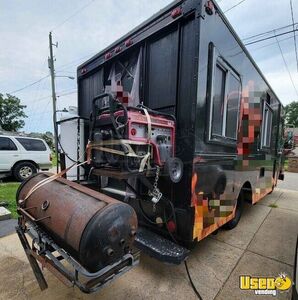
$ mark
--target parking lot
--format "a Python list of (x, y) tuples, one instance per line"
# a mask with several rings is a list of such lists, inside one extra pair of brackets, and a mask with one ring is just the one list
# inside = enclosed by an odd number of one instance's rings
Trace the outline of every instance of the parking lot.
[[(239, 286), (239, 275), (278, 276), (282, 271), (292, 276), (295, 242), (298, 231), (298, 191), (282, 189), (277, 189), (255, 206), (246, 206), (244, 213), (238, 227), (231, 231), (220, 230), (217, 235), (213, 235), (200, 242), (190, 255), (188, 262), (192, 278), (203, 299), (272, 299), (272, 296), (257, 296), (251, 291), (240, 291)], [(141, 255), (141, 264), (129, 272), (95, 295), (84, 295), (76, 288), (67, 288), (46, 270), (45, 273), (50, 287), (44, 292), (40, 291), (16, 234), (12, 234), (0, 239), (0, 299), (72, 299), (190, 299), (196, 299), (187, 277), (184, 265), (177, 266), (165, 265), (145, 255)], [(290, 293), (286, 292), (278, 295), (277, 299), (290, 299)]]

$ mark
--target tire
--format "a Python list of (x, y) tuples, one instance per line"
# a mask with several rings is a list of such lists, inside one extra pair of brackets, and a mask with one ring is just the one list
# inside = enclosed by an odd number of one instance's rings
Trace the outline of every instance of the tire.
[(234, 218), (225, 224), (223, 226), (224, 229), (229, 230), (234, 229), (238, 224), (240, 220), (242, 214), (244, 202), (244, 196), (242, 191), (241, 191), (237, 200), (237, 203), (236, 210)]
[(31, 176), (37, 173), (37, 169), (35, 165), (33, 163), (29, 162), (21, 162), (16, 164), (13, 170), (13, 174), (16, 180), (20, 182), (22, 182)]

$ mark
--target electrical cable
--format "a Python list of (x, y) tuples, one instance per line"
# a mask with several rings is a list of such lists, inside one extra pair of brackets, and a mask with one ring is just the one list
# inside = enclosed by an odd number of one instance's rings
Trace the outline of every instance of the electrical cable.
[(246, 43), (245, 42), (245, 46), (246, 46), (260, 42), (271, 39), (276, 37), (281, 36), (292, 33), (298, 31), (297, 27), (296, 29), (282, 33), (278, 34), (275, 34), (271, 36), (257, 40), (252, 42)]
[(184, 261), (185, 268), (187, 273), (188, 277), (189, 280), (193, 290), (198, 298), (198, 299), (202, 300), (202, 298), (200, 294), (194, 284), (190, 274), (188, 266), (186, 261)]
[[(250, 36), (243, 38), (242, 37), (242, 41), (248, 40), (253, 38), (256, 37), (257, 37), (268, 34), (273, 32), (273, 33), (279, 30), (284, 29), (291, 27), (293, 27), (293, 25), (298, 25), (298, 23), (293, 23), (295, 24), (291, 24), (284, 26), (280, 27), (264, 32)], [(295, 29), (294, 27), (293, 29)]]
[(245, 1), (247, 0), (242, 0), (236, 4), (225, 11), (223, 12), (226, 13), (233, 9)]
[(45, 76), (36, 81), (33, 82), (23, 87), (13, 91), (7, 94), (13, 94), (21, 91), (34, 85), (49, 77), (51, 75), (46, 75), (48, 76)]
[[(186, 259), (185, 261), (184, 259), (184, 263), (187, 275), (192, 288), (194, 292), (198, 298), (200, 300), (202, 300), (202, 298), (200, 294), (193, 281), (189, 271), (189, 270)], [(169, 234), (173, 241), (177, 244), (179, 243), (177, 241), (171, 232), (169, 230), (167, 226), (166, 225)], [(170, 200), (166, 199), (171, 203), (172, 211), (173, 209), (172, 214), (174, 215), (175, 225), (176, 223), (176, 217), (173, 204)]]
[[(297, 70), (298, 72), (298, 59), (297, 46), (296, 35), (295, 31), (293, 36), (294, 40), (295, 54), (296, 62)], [(295, 28), (295, 23), (294, 19), (293, 10), (292, 0), (290, 0), (290, 5), (291, 15), (292, 21), (293, 31)]]
[(283, 53), (282, 49), (278, 40), (276, 36), (276, 39), (281, 55), (286, 68), (290, 78), (292, 84), (294, 89), (297, 96), (298, 98), (298, 92), (295, 85), (291, 74), (288, 66)]
[(52, 28), (51, 32), (60, 27), (70, 20), (72, 18), (81, 12), (94, 2), (96, 0), (92, 0), (88, 2), (88, 3), (81, 7), (77, 10), (71, 15), (63, 21), (59, 23), (59, 24)]
[[(252, 49), (249, 50), (251, 51), (256, 51), (261, 49), (272, 45), (276, 45), (277, 43), (276, 41), (271, 43)], [(287, 38), (279, 40), (279, 42), (282, 42), (290, 39), (293, 37), (287, 37)]]

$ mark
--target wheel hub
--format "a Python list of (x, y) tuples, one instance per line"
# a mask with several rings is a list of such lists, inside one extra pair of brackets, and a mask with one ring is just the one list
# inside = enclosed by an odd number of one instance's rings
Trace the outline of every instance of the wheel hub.
[(19, 173), (22, 178), (26, 178), (30, 177), (33, 173), (33, 171), (30, 167), (26, 166), (25, 166), (21, 168), (19, 172)]

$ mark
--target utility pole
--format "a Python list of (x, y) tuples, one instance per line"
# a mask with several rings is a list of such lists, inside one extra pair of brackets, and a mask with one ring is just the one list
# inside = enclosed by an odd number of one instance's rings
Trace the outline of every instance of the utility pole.
[(58, 160), (59, 162), (58, 149), (58, 138), (57, 119), (57, 112), (56, 103), (57, 97), (56, 99), (55, 82), (55, 76), (54, 61), (53, 50), (53, 46), (57, 47), (57, 44), (53, 44), (52, 39), (52, 32), (50, 32), (49, 35), (49, 40), (50, 56), (48, 59), (48, 65), (50, 70), (51, 80), (52, 93), (53, 111), (53, 116), (54, 134), (54, 138), (55, 150), (57, 162), (57, 174), (59, 171), (59, 167)]

